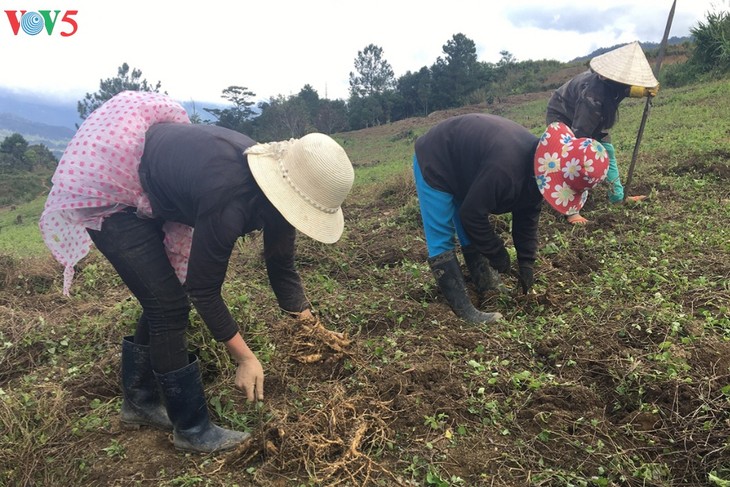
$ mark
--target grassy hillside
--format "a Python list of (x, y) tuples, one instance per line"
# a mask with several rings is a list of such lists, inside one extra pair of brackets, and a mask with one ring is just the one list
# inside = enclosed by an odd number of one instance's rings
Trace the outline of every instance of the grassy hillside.
[[(0, 485), (311, 486), (319, 485), (446, 486), (726, 486), (730, 484), (730, 119), (730, 83), (723, 81), (661, 91), (650, 113), (630, 193), (647, 192), (652, 198), (643, 204), (609, 206), (604, 186), (594, 191), (583, 214), (592, 221), (586, 228), (573, 228), (547, 207), (542, 209), (535, 295), (489, 295), (481, 308), (501, 312), (507, 319), (493, 326), (470, 326), (455, 318), (436, 288), (428, 267), (410, 167), (414, 139), (444, 117), (467, 112), (491, 112), (516, 120), (537, 134), (542, 133), (547, 93), (536, 93), (337, 136), (356, 165), (356, 184), (344, 207), (346, 230), (338, 244), (328, 246), (300, 237), (297, 262), (308, 294), (326, 327), (347, 333), (350, 343), (334, 344), (282, 317), (267, 282), (259, 235), (240, 240), (224, 291), (233, 313), (265, 368), (267, 399), (250, 406), (233, 386), (233, 365), (194, 314), (189, 339), (203, 359), (207, 396), (217, 423), (253, 432), (254, 440), (237, 451), (211, 457), (176, 453), (167, 434), (151, 430), (126, 431), (120, 427), (119, 353), (121, 337), (131, 332), (140, 310), (108, 264), (95, 251), (80, 264), (71, 298), (61, 295), (61, 270), (42, 247), (36, 226), (43, 199), (0, 215)], [(644, 106), (642, 100), (626, 100), (613, 136), (624, 180)], [(493, 218), (510, 248), (509, 214)]]

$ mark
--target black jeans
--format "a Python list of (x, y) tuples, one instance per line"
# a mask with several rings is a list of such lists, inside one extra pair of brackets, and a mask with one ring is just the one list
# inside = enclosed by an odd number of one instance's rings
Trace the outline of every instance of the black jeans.
[(89, 235), (98, 249), (110, 262), (141, 305), (143, 312), (138, 323), (134, 343), (149, 345), (153, 370), (159, 373), (166, 373), (188, 365), (186, 331), (189, 321), (190, 303), (185, 291), (168, 259), (163, 242), (165, 234), (162, 229), (163, 220), (138, 218), (132, 207), (122, 212), (111, 215), (104, 220), (100, 231), (88, 230)]

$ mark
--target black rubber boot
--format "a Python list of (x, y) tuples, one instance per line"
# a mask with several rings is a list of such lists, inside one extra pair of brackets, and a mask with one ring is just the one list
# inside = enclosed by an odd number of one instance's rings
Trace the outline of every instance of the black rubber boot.
[(469, 298), (460, 266), (453, 250), (451, 250), (428, 259), (429, 264), (441, 292), (445, 297), (451, 308), (457, 316), (471, 323), (492, 323), (502, 318), (501, 313), (486, 313), (476, 309), (473, 305)]
[(173, 427), (162, 400), (161, 393), (153, 372), (150, 359), (149, 346), (135, 344), (133, 335), (123, 338), (122, 345), (122, 376), (123, 402), (121, 408), (121, 421), (125, 427), (137, 428), (142, 425), (151, 426), (170, 431)]
[(490, 290), (495, 290), (504, 293), (509, 293), (509, 289), (502, 283), (498, 272), (490, 266), (488, 259), (472, 245), (461, 248), (467, 268), (469, 271), (470, 278), (480, 296)]
[(212, 423), (210, 419), (205, 397), (198, 361), (196, 355), (191, 355), (190, 364), (182, 368), (165, 374), (155, 374), (164, 396), (169, 416), (174, 426), (173, 433), (173, 442), (175, 447), (180, 450), (204, 453), (211, 453), (234, 448), (250, 437), (249, 433), (235, 431), (222, 428)]

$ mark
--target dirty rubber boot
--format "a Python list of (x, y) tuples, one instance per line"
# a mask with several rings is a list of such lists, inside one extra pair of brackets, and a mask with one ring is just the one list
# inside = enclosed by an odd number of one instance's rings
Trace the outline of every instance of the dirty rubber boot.
[(487, 313), (477, 310), (473, 305), (467, 293), (462, 272), (455, 254), (452, 249), (427, 260), (441, 292), (445, 297), (454, 313), (459, 317), (470, 323), (492, 323), (502, 318), (501, 313)]
[(477, 292), (481, 295), (490, 290), (495, 290), (501, 293), (509, 293), (509, 289), (502, 283), (498, 272), (490, 266), (488, 261), (472, 244), (461, 249), (467, 267), (469, 271), (470, 277), (476, 288)]
[(226, 429), (213, 424), (210, 419), (201, 378), (198, 359), (195, 355), (191, 355), (189, 364), (183, 368), (163, 374), (154, 373), (164, 395), (169, 416), (174, 426), (173, 433), (173, 444), (178, 450), (206, 453), (211, 453), (234, 448), (249, 438), (251, 434)]
[(133, 335), (122, 338), (122, 364), (121, 368), (123, 396), (123, 400), (121, 408), (121, 421), (125, 427), (137, 428), (143, 425), (150, 426), (165, 430), (172, 430), (172, 425), (162, 400), (161, 393), (153, 372), (150, 357), (149, 346), (135, 344)]

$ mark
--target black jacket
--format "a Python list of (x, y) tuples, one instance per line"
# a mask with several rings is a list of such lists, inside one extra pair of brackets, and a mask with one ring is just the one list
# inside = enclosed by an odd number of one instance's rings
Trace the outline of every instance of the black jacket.
[(142, 186), (149, 198), (154, 216), (165, 220), (178, 222), (194, 227), (192, 244), (185, 287), (199, 314), (217, 340), (225, 341), (233, 337), (239, 328), (222, 299), (221, 290), (235, 243), (238, 238), (255, 230), (263, 229), (264, 254), (269, 280), (281, 308), (295, 313), (309, 307), (294, 262), (296, 231), (270, 203), (256, 183), (250, 171), (244, 150), (257, 143), (243, 134), (217, 126), (165, 123), (152, 126), (147, 132), (144, 152), (139, 169)]
[(601, 142), (611, 143), (608, 124), (604, 116), (604, 106), (609, 103), (608, 96), (620, 96), (620, 98), (612, 102), (616, 107), (623, 97), (619, 95), (616, 87), (611, 87), (608, 81), (603, 79), (596, 73), (589, 70), (576, 76), (564, 84), (555, 91), (548, 102), (546, 117), (547, 125), (555, 121), (560, 121), (571, 127), (576, 137), (589, 137)]
[(465, 231), (479, 251), (488, 256), (495, 255), (504, 245), (502, 240), (495, 232), (489, 218), (490, 214), (512, 213), (512, 236), (520, 264), (532, 265), (535, 261), (538, 244), (537, 228), (543, 199), (536, 184), (533, 167), (534, 154), (539, 139), (519, 124), (499, 116), (484, 114), (468, 114), (447, 119), (434, 126), (425, 134), (417, 139), (415, 146), (416, 157), (425, 181), (433, 188), (453, 195), (461, 203), (460, 216)]

